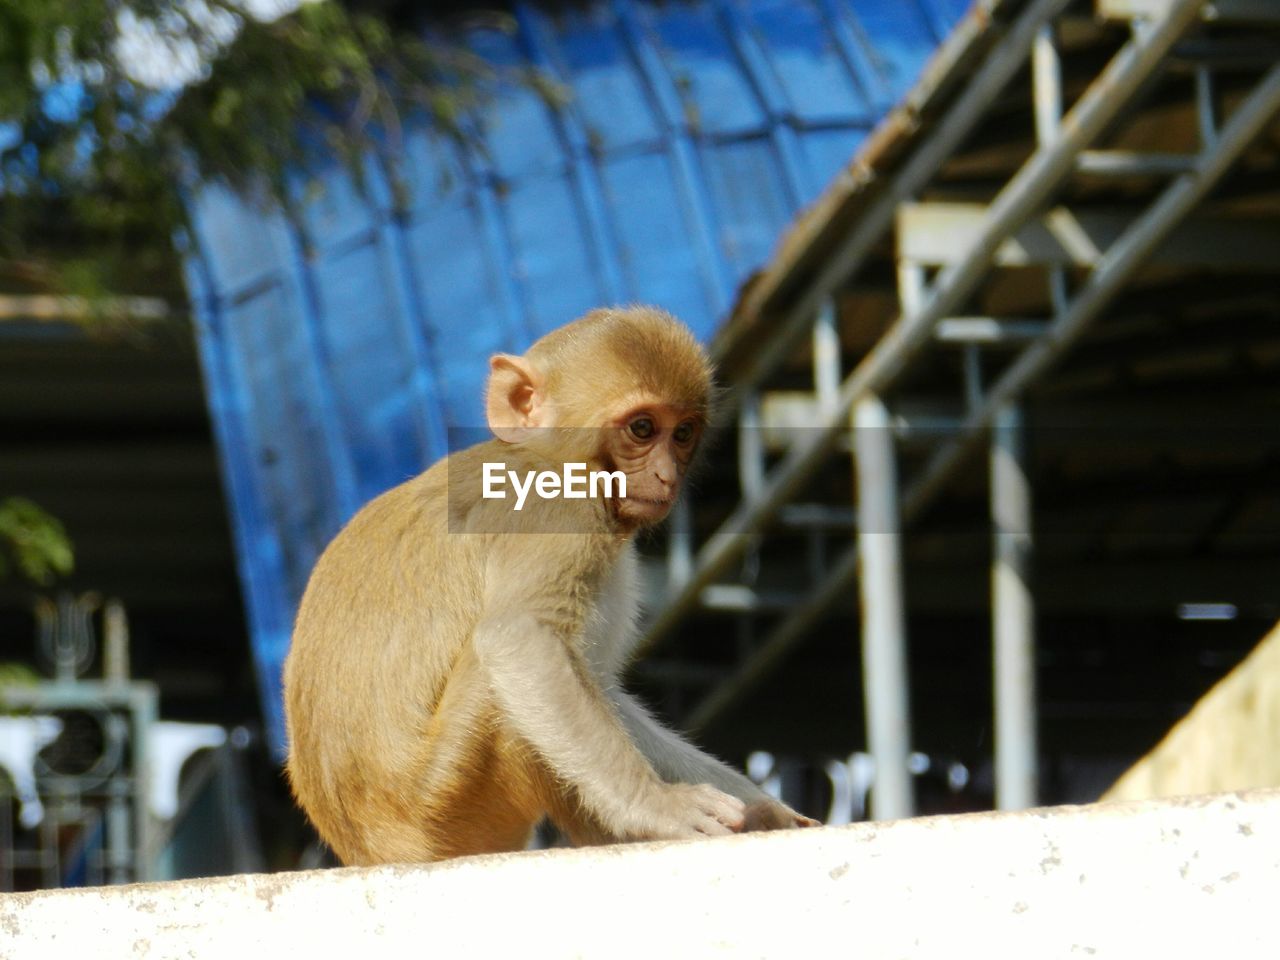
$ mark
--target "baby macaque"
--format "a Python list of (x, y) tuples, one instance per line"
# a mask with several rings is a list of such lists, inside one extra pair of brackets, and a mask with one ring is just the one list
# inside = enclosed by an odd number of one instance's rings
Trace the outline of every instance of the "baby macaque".
[(343, 863), (425, 862), (471, 854), (522, 849), (544, 815), (577, 844), (717, 836), (739, 831), (816, 825), (664, 727), (618, 685), (636, 640), (637, 564), (633, 536), (666, 517), (677, 496), (708, 416), (713, 372), (690, 330), (660, 309), (599, 309), (539, 339), (524, 356), (493, 356), (485, 406), (494, 439), (452, 455), (363, 507), (318, 560), (300, 607), (284, 677), (289, 739), (288, 775), (299, 803)]

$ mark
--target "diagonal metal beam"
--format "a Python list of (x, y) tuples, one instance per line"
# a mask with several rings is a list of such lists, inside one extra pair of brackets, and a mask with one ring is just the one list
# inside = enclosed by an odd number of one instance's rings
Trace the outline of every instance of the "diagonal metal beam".
[[(743, 555), (749, 544), (747, 535), (763, 529), (829, 454), (856, 401), (874, 392), (882, 392), (930, 339), (935, 322), (955, 312), (983, 278), (1000, 243), (1037, 211), (1074, 166), (1077, 155), (1095, 139), (1156, 69), (1186, 28), (1196, 18), (1204, 0), (1171, 0), (1169, 17), (1133, 34), (1062, 121), (1057, 138), (1034, 153), (990, 205), (984, 226), (965, 260), (944, 268), (922, 306), (897, 321), (842, 384), (837, 405), (826, 414), (816, 428), (801, 435), (756, 498), (741, 502), (700, 550), (690, 577), (648, 628), (639, 648), (642, 655), (655, 649), (697, 603), (700, 591)], [(1033, 28), (1026, 40), (1028, 48), (1036, 32)]]
[[(988, 428), (997, 409), (1026, 388), (1081, 335), (1131, 277), (1155, 247), (1220, 180), (1243, 151), (1280, 109), (1280, 68), (1273, 68), (1230, 118), (1217, 143), (1200, 155), (1192, 170), (1173, 182), (1109, 251), (1064, 313), (1052, 322), (1044, 337), (1020, 356), (990, 390), (981, 406), (966, 419), (960, 433), (930, 461), (919, 481), (911, 485), (903, 499), (902, 512), (904, 524), (920, 514)], [(784, 658), (835, 601), (847, 596), (859, 572), (856, 544), (841, 552), (828, 576), (764, 638), (760, 648), (693, 710), (686, 724), (693, 729), (703, 728), (738, 702)]]
[[(779, 326), (749, 361), (749, 365), (722, 400), (722, 409), (731, 409), (740, 395), (770, 377), (793, 352), (827, 299), (856, 272), (883, 235), (891, 228), (899, 203), (913, 199), (971, 133), (982, 116), (1029, 57), (1032, 45), (1043, 26), (1064, 9), (1070, 0), (1034, 0), (1014, 22), (1003, 39), (998, 40), (934, 130), (912, 155), (828, 258), (794, 303), (788, 306)], [(909, 104), (898, 111), (908, 113), (908, 119), (891, 118), (901, 125), (919, 122)], [(962, 22), (959, 29), (982, 30), (972, 18)]]
[(1019, 394), (1080, 337), (1136, 270), (1147, 260), (1161, 240), (1190, 213), (1280, 109), (1280, 66), (1272, 68), (1225, 125), (1216, 144), (1201, 154), (1192, 169), (1175, 180), (1143, 215), (1108, 250), (1061, 316), (1053, 320), (1044, 337), (1026, 349), (990, 388), (981, 407), (969, 414), (958, 436), (939, 451), (927, 465), (920, 479), (910, 486), (904, 497), (904, 512), (918, 513), (931, 499), (991, 423), (995, 410)]

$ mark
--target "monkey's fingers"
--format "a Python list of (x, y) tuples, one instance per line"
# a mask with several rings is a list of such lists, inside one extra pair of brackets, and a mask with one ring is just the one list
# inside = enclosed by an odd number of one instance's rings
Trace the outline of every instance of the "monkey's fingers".
[(723, 832), (735, 832), (741, 829), (746, 820), (746, 808), (743, 801), (706, 784), (697, 785), (695, 794), (698, 808), (717, 823), (725, 828)]
[(697, 835), (709, 837), (726, 836), (731, 835), (736, 831), (713, 818), (709, 817), (694, 828)]
[(654, 812), (661, 811), (656, 822), (642, 829), (640, 836), (656, 839), (678, 839), (726, 835), (739, 830), (745, 819), (745, 808), (741, 801), (705, 784), (664, 784)]

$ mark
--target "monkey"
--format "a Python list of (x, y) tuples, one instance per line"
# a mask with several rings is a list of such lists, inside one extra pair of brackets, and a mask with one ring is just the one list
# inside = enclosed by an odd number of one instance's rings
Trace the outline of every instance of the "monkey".
[[(297, 802), (344, 865), (439, 861), (459, 856), (524, 849), (534, 827), (546, 817), (575, 845), (720, 836), (741, 831), (816, 826), (656, 720), (619, 682), (638, 640), (637, 534), (661, 521), (673, 506), (710, 414), (713, 385), (710, 361), (690, 330), (668, 313), (652, 306), (598, 309), (540, 338), (522, 355), (492, 356), (484, 406), (492, 439), (451, 455), (363, 506), (320, 555), (299, 606), (283, 676), (288, 744), (287, 775)], [(510, 497), (484, 496), (485, 464), (501, 464), (514, 478), (582, 464), (618, 481), (583, 497), (531, 496), (517, 512)]]

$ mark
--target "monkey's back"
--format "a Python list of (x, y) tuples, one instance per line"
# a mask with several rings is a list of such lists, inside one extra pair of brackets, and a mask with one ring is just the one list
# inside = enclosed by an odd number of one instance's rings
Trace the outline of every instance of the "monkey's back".
[(348, 863), (352, 860), (353, 841), (372, 810), (385, 810), (422, 791), (422, 784), (413, 782), (426, 741), (424, 734), (479, 615), (483, 590), (484, 536), (449, 533), (447, 461), (441, 461), (423, 474), (366, 503), (334, 539), (318, 559), (300, 605), (284, 672), (284, 692), (289, 745), (288, 774), (296, 796), (323, 836)]

